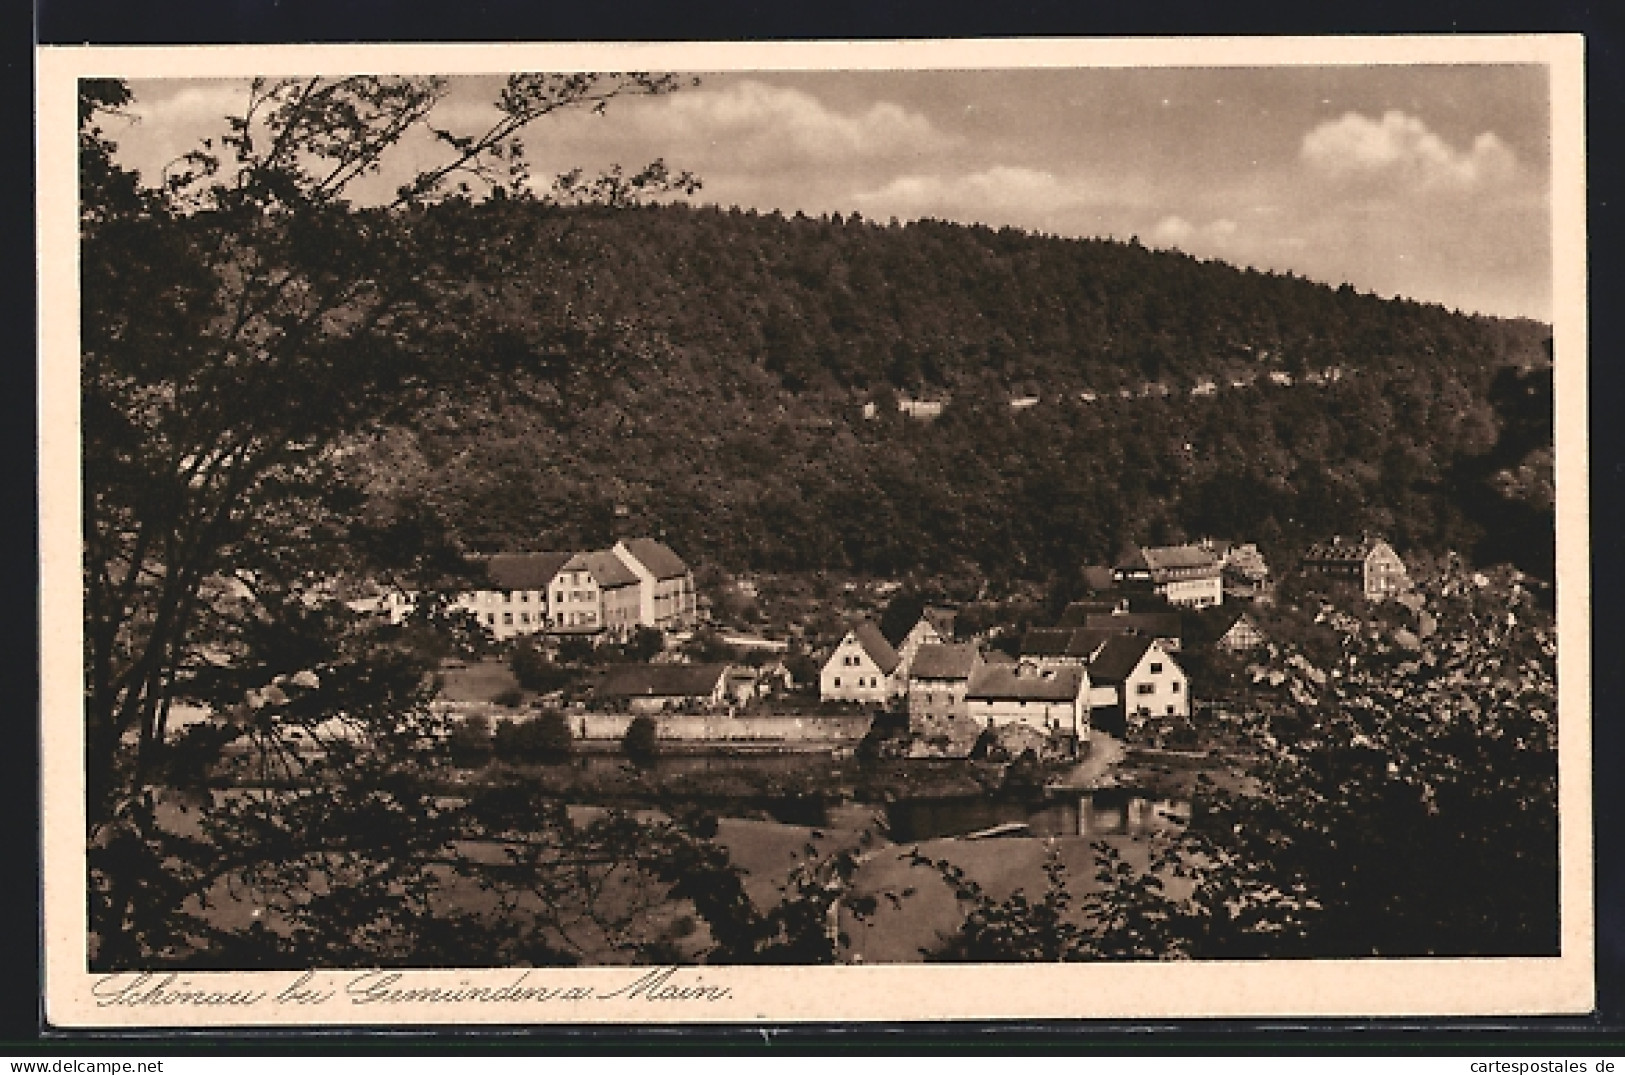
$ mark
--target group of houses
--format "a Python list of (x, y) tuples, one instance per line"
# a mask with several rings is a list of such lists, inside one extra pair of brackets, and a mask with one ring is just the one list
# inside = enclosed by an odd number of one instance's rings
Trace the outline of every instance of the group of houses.
[[(500, 642), (530, 634), (575, 635), (625, 642), (640, 626), (675, 632), (693, 627), (697, 618), (697, 595), (692, 571), (672, 549), (654, 538), (630, 538), (605, 549), (582, 552), (537, 552), (497, 554), (486, 560), (484, 585), (452, 596), (447, 607), (468, 612)], [(416, 595), (396, 592), (380, 598), (380, 609), (398, 623), (415, 607)]]
[(871, 621), (856, 622), (837, 644), (820, 671), (820, 694), (822, 699), (885, 705), (905, 697), (912, 728), (922, 731), (966, 721), (975, 728), (1022, 725), (1041, 733), (1079, 740), (1086, 739), (1092, 726), (1120, 732), (1154, 716), (1189, 716), (1189, 681), (1162, 641), (1145, 632), (1143, 623), (1125, 612), (1103, 628), (1028, 632), (1016, 656), (955, 640), (942, 628), (950, 613), (940, 609), (929, 609), (895, 647)]
[[(1114, 567), (1085, 570), (1096, 597), (1069, 605), (1055, 627), (1028, 630), (1017, 645), (998, 649), (956, 639), (953, 610), (928, 606), (903, 638), (889, 639), (868, 619), (852, 623), (822, 663), (818, 683), (820, 699), (886, 708), (903, 699), (915, 730), (1021, 725), (1046, 735), (1086, 739), (1092, 727), (1124, 735), (1153, 720), (1191, 716), (1190, 682), (1177, 657), (1189, 641), (1228, 652), (1243, 652), (1264, 643), (1262, 632), (1241, 601), (1221, 609), (1227, 597), (1255, 597), (1267, 589), (1269, 570), (1255, 545), (1207, 541), (1175, 546), (1129, 547)], [(661, 541), (635, 537), (595, 551), (500, 554), (485, 563), (486, 586), (455, 595), (449, 606), (470, 612), (498, 641), (538, 633), (626, 640), (641, 626), (676, 631), (694, 626), (699, 609), (691, 570)], [(774, 673), (721, 664), (658, 663), (613, 667), (594, 692), (601, 703), (635, 711), (712, 710), (746, 704), (774, 680)], [(1353, 586), (1373, 601), (1399, 595), (1407, 586), (1404, 563), (1385, 541), (1364, 536), (1354, 540), (1335, 538), (1312, 547), (1301, 562), (1306, 575)], [(405, 602), (399, 599), (387, 611), (403, 615)]]
[[(1113, 568), (1096, 576), (1100, 590), (1111, 596), (1069, 605), (1056, 627), (1027, 630), (1015, 656), (954, 639), (952, 612), (929, 607), (905, 636), (892, 643), (872, 621), (856, 622), (842, 637), (820, 669), (821, 699), (882, 706), (905, 697), (911, 725), (917, 731), (964, 721), (977, 728), (1022, 725), (1045, 734), (1084, 739), (1093, 727), (1118, 734), (1130, 733), (1152, 720), (1191, 716), (1190, 681), (1176, 658), (1190, 635), (1217, 652), (1242, 653), (1265, 643), (1264, 634), (1244, 608), (1220, 610), (1226, 595), (1256, 597), (1267, 587), (1268, 568), (1255, 545), (1211, 541), (1175, 546), (1129, 548)], [(1355, 540), (1336, 538), (1312, 547), (1301, 563), (1305, 575), (1354, 585), (1366, 599), (1382, 600), (1399, 595), (1407, 586), (1405, 564), (1385, 541), (1368, 536)], [(1134, 610), (1135, 598), (1150, 598), (1158, 611)]]
[[(1131, 546), (1111, 570), (1095, 568), (1096, 587), (1128, 594), (1153, 594), (1175, 607), (1202, 608), (1220, 605), (1227, 598), (1256, 598), (1267, 591), (1270, 572), (1257, 546), (1205, 539), (1196, 543), (1159, 547)], [(1300, 572), (1309, 579), (1350, 585), (1368, 600), (1381, 601), (1396, 597), (1410, 587), (1405, 563), (1386, 540), (1367, 534), (1353, 540), (1337, 536), (1309, 547), (1300, 560)]]

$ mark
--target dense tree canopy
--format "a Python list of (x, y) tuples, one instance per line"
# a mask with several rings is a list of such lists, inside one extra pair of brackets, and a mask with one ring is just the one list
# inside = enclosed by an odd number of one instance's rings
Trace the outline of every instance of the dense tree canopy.
[[(1210, 535), (1260, 541), (1276, 557), (1337, 530), (1378, 529), (1404, 549), (1472, 548), (1519, 490), (1494, 477), (1526, 459), (1500, 438), (1538, 411), (1491, 390), (1512, 368), (1543, 366), (1545, 326), (1474, 317), (1112, 242), (1064, 240), (925, 221), (901, 227), (661, 205), (628, 210), (542, 208), (503, 203), (447, 207), (461, 232), (539, 236), (519, 271), (483, 296), (514, 371), (496, 399), (447, 393), (374, 445), (379, 509), (446, 518), (469, 550), (593, 546), (624, 532), (661, 532), (686, 552), (737, 569), (846, 568), (884, 574), (954, 571), (970, 564), (986, 576), (1040, 579), (1114, 556), (1123, 544)], [(1492, 551), (1538, 567), (1546, 540), (1537, 504), (1532, 524)], [(895, 410), (898, 397), (948, 401), (937, 421), (912, 420)], [(565, 308), (592, 328), (560, 349), (549, 327)], [(1012, 411), (1010, 399), (1036, 395), (1038, 405)]]
[[(491, 126), (468, 134), (443, 129), (432, 119), (444, 80), (363, 76), (252, 82), (223, 134), (180, 159), (150, 186), (119, 166), (105, 119), (131, 100), (121, 82), (81, 82), (80, 127), (86, 774), (93, 954), (101, 966), (200, 952), (222, 959), (245, 943), (261, 955), (303, 951), (342, 961), (384, 958), (426, 910), (428, 858), (455, 830), (432, 796), (430, 751), (444, 736), (426, 705), (430, 654), (389, 638), (344, 605), (335, 576), (402, 569), (424, 584), (458, 567), (436, 518), (396, 515), (373, 521), (340, 465), (348, 437), (406, 418), (440, 385), (476, 388), (502, 354), (469, 291), (501, 274), (503, 254), (456, 233), (445, 205), (484, 189), (520, 202), (531, 188), (516, 137), (528, 124), (562, 108), (598, 106), (622, 94), (668, 92), (674, 80), (646, 75), (514, 75), (503, 86)], [(200, 916), (215, 885), (229, 882), (280, 893), (292, 934), (218, 937)], [(445, 154), (383, 206), (355, 207), (347, 195), (410, 129), (431, 132)], [(559, 198), (625, 203), (645, 191), (693, 185), (658, 163), (634, 174), (562, 181)], [(161, 789), (196, 788), (228, 758), (263, 792), (205, 799), (197, 825), (177, 825)], [(168, 725), (176, 702), (206, 705), (216, 718), (180, 734)]]

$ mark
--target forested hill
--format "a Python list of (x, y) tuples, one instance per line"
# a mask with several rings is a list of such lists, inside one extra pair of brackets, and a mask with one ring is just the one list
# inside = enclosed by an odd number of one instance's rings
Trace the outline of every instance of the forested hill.
[[(483, 326), (469, 345), (499, 354), (509, 371), (500, 391), (455, 393), (378, 439), (370, 470), (376, 506), (393, 516), (442, 519), (469, 551), (580, 547), (628, 533), (661, 533), (691, 557), (741, 569), (848, 568), (886, 574), (920, 571), (1045, 580), (1109, 558), (1127, 541), (1160, 542), (1203, 535), (1258, 541), (1281, 557), (1332, 531), (1379, 529), (1404, 549), (1485, 548), (1486, 523), (1519, 530), (1494, 549), (1539, 571), (1550, 559), (1550, 392), (1546, 325), (1462, 315), (1122, 243), (1071, 240), (933, 222), (883, 226), (853, 218), (817, 219), (682, 207), (562, 210), (502, 201), (440, 208), (453, 226), (521, 259), (504, 286), (467, 295)], [(900, 415), (898, 397), (947, 401), (935, 422)]]

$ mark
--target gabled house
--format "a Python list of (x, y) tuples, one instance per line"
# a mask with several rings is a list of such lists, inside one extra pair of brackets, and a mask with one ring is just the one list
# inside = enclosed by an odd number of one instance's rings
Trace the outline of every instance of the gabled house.
[(902, 692), (903, 680), (898, 674), (900, 657), (873, 622), (861, 621), (850, 628), (833, 650), (820, 671), (820, 699), (885, 704)]
[(630, 570), (639, 577), (641, 583), (639, 623), (669, 631), (681, 630), (693, 625), (697, 618), (697, 595), (692, 571), (680, 557), (662, 542), (649, 538), (633, 538), (619, 541), (610, 551)]
[(953, 640), (955, 612), (950, 609), (928, 606), (922, 612), (921, 616), (902, 639), (898, 640), (895, 646), (901, 663), (901, 675), (907, 676), (915, 655), (922, 646), (945, 644)]
[(1189, 684), (1185, 673), (1169, 654), (1152, 638), (1127, 634), (1114, 636), (1098, 650), (1087, 666), (1091, 688), (1089, 700), (1096, 725), (1120, 733), (1135, 730), (1147, 720), (1159, 717), (1184, 717), (1190, 714)]
[(683, 708), (714, 709), (729, 701), (729, 666), (722, 664), (668, 664), (626, 664), (609, 667), (596, 689), (596, 697), (605, 704), (625, 707), (634, 712), (655, 712)]
[(1410, 587), (1405, 563), (1386, 541), (1366, 535), (1357, 541), (1345, 541), (1341, 536), (1334, 536), (1331, 541), (1311, 546), (1302, 557), (1301, 568), (1306, 576), (1351, 583), (1369, 600), (1380, 601), (1397, 596)]
[(1221, 563), (1213, 553), (1199, 545), (1188, 544), (1168, 547), (1132, 547), (1113, 570), (1115, 584), (1124, 590), (1155, 593), (1173, 605), (1204, 607), (1222, 603)]
[(936, 718), (957, 719), (967, 717), (966, 696), (970, 679), (983, 665), (979, 650), (972, 644), (928, 644), (921, 645), (914, 656), (908, 677), (907, 688), (908, 708), (911, 726)]
[(1225, 627), (1214, 642), (1214, 648), (1223, 652), (1234, 653), (1246, 652), (1261, 646), (1268, 640), (1263, 632), (1246, 612), (1238, 612), (1229, 625)]
[(578, 634), (606, 633), (618, 640), (628, 639), (639, 624), (642, 599), (641, 579), (609, 549), (573, 555), (554, 577), (551, 630), (557, 633)]
[(989, 727), (1023, 725), (1047, 733), (1057, 732), (1079, 740), (1087, 738), (1090, 729), (1088, 702), (1089, 674), (1082, 666), (1044, 667), (1032, 662), (1023, 661), (1016, 664), (987, 664), (977, 670), (969, 680), (966, 692), (967, 716), (973, 721)]
[(552, 622), (550, 596), (554, 579), (573, 555), (563, 552), (500, 553), (491, 557), (485, 564), (486, 584), (479, 589), (459, 594), (450, 603), (451, 608), (469, 611), (499, 641), (547, 630)]

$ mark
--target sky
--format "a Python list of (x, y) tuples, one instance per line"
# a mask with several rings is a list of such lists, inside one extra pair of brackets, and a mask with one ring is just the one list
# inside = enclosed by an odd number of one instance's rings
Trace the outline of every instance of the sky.
[[(859, 212), (869, 220), (935, 218), (1075, 237), (1136, 237), (1145, 245), (1430, 302), (1469, 312), (1550, 319), (1552, 300), (1550, 109), (1545, 66), (1440, 64), (1231, 68), (1065, 68), (953, 71), (751, 72), (710, 75), (670, 96), (613, 101), (604, 114), (562, 113), (539, 120), (526, 139), (538, 175), (619, 163), (633, 169), (657, 157), (703, 180), (693, 202), (795, 213)], [(240, 81), (132, 81), (131, 119), (108, 127), (125, 161), (149, 178), (200, 140), (224, 129), (223, 115), (241, 109), (247, 90)], [(492, 119), (499, 76), (453, 78), (435, 121), (470, 134)], [(385, 192), (438, 151), (426, 139), (404, 142), (371, 189)]]

